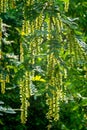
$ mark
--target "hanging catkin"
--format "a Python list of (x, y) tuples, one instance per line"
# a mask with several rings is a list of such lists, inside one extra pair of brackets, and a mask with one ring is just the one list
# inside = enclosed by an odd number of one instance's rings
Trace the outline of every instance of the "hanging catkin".
[(65, 0), (64, 2), (65, 4), (65, 8), (64, 8), (66, 12), (68, 12), (69, 4), (69, 0)]
[[(0, 59), (3, 59), (4, 61), (2, 54), (3, 56), (2, 51), (3, 53), (2, 47), (2, 43), (1, 38), (2, 40), (2, 34), (3, 22), (1, 18), (0, 19)], [(4, 94), (5, 92), (5, 83), (6, 85), (5, 77), (2, 71), (0, 74), (1, 90), (1, 93)], [(6, 2), (4, 6), (4, 2), (6, 1), (1, 0), (0, 3), (0, 13), (6, 12)], [(0, 65), (2, 65), (2, 62), (0, 60)], [(3, 72), (4, 70), (6, 68), (3, 68)]]
[[(1, 41), (2, 37), (2, 19), (0, 17), (0, 66), (1, 64), (2, 52), (2, 48), (1, 47), (2, 45)], [(2, 0), (0, 2), (0, 13), (2, 13), (3, 7)], [(1, 77), (1, 73), (0, 75)], [(1, 79), (1, 78), (0, 77), (0, 79)]]
[(0, 0), (0, 13), (3, 12), (3, 0)]
[[(48, 53), (50, 53), (47, 57), (47, 63), (48, 61), (47, 68), (48, 83), (48, 87), (47, 85), (46, 88), (49, 92), (46, 94), (47, 99), (46, 102), (49, 107), (48, 114), (47, 112), (47, 117), (51, 123), (52, 119), (57, 120), (59, 119), (59, 96), (57, 92), (58, 92), (59, 88), (58, 86), (57, 88), (57, 84), (60, 82), (57, 83), (56, 81), (55, 72), (55, 66), (56, 62), (54, 61), (56, 61), (55, 57), (54, 52), (49, 52), (51, 51), (50, 48), (49, 49)], [(48, 38), (51, 42), (52, 37), (51, 32), (54, 28), (53, 22), (51, 17), (49, 21), (48, 25), (49, 23), (48, 27), (49, 35), (48, 34)], [(51, 46), (52, 46), (50, 42), (49, 45), (50, 43), (49, 48)], [(50, 94), (51, 92), (51, 96)], [(60, 79), (61, 81), (61, 78)]]
[(49, 107), (48, 114), (47, 112), (47, 117), (51, 123), (52, 119), (54, 119), (55, 121), (59, 120), (59, 111), (60, 107), (59, 106), (59, 102), (60, 100), (64, 100), (64, 93), (61, 91), (63, 91), (62, 88), (62, 76), (61, 71), (58, 67), (58, 70), (55, 70), (55, 68), (56, 62), (58, 66), (60, 66), (59, 62), (56, 60), (53, 54), (50, 54), (50, 56), (48, 60), (48, 64), (49, 63), (47, 67), (48, 68), (47, 73), (48, 71), (48, 80), (49, 78), (47, 89), (49, 91), (46, 95), (47, 99), (46, 102)]
[[(30, 76), (28, 70), (26, 70), (25, 73), (24, 77), (20, 80), (20, 93), (21, 107), (21, 123), (25, 124), (27, 119), (27, 110), (29, 106), (29, 101), (28, 100), (30, 97), (30, 86), (29, 88), (30, 82)], [(24, 49), (23, 44), (24, 43), (20, 42), (20, 60), (21, 62), (25, 62), (25, 53)], [(24, 19), (22, 30), (23, 33), (21, 33), (27, 35), (28, 33), (28, 22), (25, 20)]]
[(15, 8), (15, 3), (16, 1), (14, 0), (10, 1), (12, 0), (6, 0), (7, 2), (7, 8), (11, 9)]

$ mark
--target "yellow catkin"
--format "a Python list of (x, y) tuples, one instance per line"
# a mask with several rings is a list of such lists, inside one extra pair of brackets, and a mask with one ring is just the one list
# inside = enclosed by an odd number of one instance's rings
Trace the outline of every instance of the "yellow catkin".
[[(24, 78), (21, 79), (20, 84), (20, 93), (21, 107), (21, 123), (25, 124), (27, 120), (27, 110), (30, 105), (29, 101), (28, 101), (30, 97), (30, 75), (31, 77), (29, 70), (28, 72), (26, 69)], [(26, 21), (26, 18), (23, 22), (22, 29), (22, 37), (24, 35), (28, 35), (30, 32), (30, 27), (29, 29), (30, 25), (29, 27), (29, 21)], [(25, 62), (25, 56), (24, 49), (22, 43), (20, 43), (20, 60), (21, 62)]]
[[(21, 100), (21, 123), (25, 124), (26, 123), (26, 116), (25, 116), (25, 102), (26, 102), (26, 95), (25, 94), (26, 91), (25, 91), (25, 84), (24, 84), (24, 79), (22, 79), (20, 80), (20, 100)], [(24, 50), (23, 50), (22, 42), (20, 42), (20, 60), (22, 62), (24, 61)], [(23, 24), (23, 31), (24, 31), (24, 24)], [(24, 23), (24, 22), (23, 22)]]
[[(60, 89), (55, 86), (57, 86), (55, 78), (56, 80), (56, 77), (54, 77), (55, 70), (54, 72), (55, 68), (55, 56), (54, 58), (53, 54), (50, 54), (49, 58), (48, 62), (49, 60), (48, 64), (49, 62), (48, 67), (48, 71), (49, 85), (51, 85), (47, 87), (48, 91), (50, 91), (52, 95), (52, 97), (49, 96), (49, 94), (47, 94), (47, 103), (49, 107), (48, 114), (47, 112), (47, 117), (51, 123), (52, 117), (55, 121), (59, 119), (59, 104), (58, 99), (59, 101), (58, 89)], [(54, 90), (50, 89), (50, 86), (55, 87)], [(57, 93), (55, 92), (57, 91)], [(55, 90), (56, 88), (56, 91)]]
[(10, 82), (9, 75), (6, 75), (6, 83), (9, 83)]
[[(55, 99), (54, 94), (54, 90), (52, 90), (51, 91), (50, 86), (54, 86), (54, 70), (53, 57), (53, 53), (52, 53), (48, 55), (47, 58), (47, 63), (48, 61), (47, 68), (47, 75), (49, 80), (48, 81), (48, 85), (46, 87), (47, 90), (50, 91), (51, 95), (51, 97), (48, 93), (46, 94), (47, 100), (46, 99), (47, 104), (49, 107), (48, 113), (46, 115), (50, 122), (51, 122), (52, 118), (54, 118), (54, 110), (55, 106), (54, 97)], [(49, 34), (47, 38), (48, 38), (49, 41), (52, 37), (51, 35), (51, 31), (53, 26), (52, 25), (52, 19), (50, 18), (48, 22), (48, 30)], [(48, 50), (49, 53), (50, 49), (50, 47)], [(51, 46), (50, 44), (49, 47)]]
[(23, 54), (23, 47), (21, 42), (20, 45), (20, 59), (22, 63), (24, 59)]
[[(2, 72), (1, 75), (1, 93), (4, 94), (5, 92), (6, 80), (4, 78)], [(2, 59), (2, 51), (3, 51), (1, 47), (2, 41), (1, 43), (2, 35), (2, 24), (3, 22), (1, 18), (0, 20), (0, 59)], [(1, 0), (0, 3), (0, 13), (5, 12), (6, 12), (6, 4), (7, 4), (5, 0)], [(0, 64), (3, 64), (1, 62), (0, 60)], [(4, 4), (5, 1), (5, 6)]]
[(69, 6), (69, 0), (66, 0), (65, 3), (65, 8), (64, 8), (66, 12), (68, 12)]
[(1, 81), (1, 93), (4, 94), (5, 92), (5, 82), (4, 79), (2, 83)]
[(5, 0), (3, 0), (3, 12), (6, 12), (7, 6), (7, 1)]
[[(2, 34), (2, 19), (0, 17), (0, 67), (1, 65), (2, 52), (1, 45), (2, 43), (1, 44)], [(0, 78), (1, 90), (1, 92), (3, 87), (2, 82), (3, 82), (2, 78), (2, 74), (0, 72)], [(2, 11), (2, 0), (0, 2), (0, 14)]]
[[(3, 43), (1, 43), (2, 35), (2, 20), (0, 18), (0, 60), (1, 58), (2, 52), (1, 48), (1, 44)], [(0, 63), (1, 65), (1, 60)]]
[[(55, 121), (59, 120), (59, 108), (60, 110), (59, 104), (59, 100), (62, 99), (61, 93), (62, 85), (62, 76), (60, 71), (58, 67), (58, 70), (56, 70), (55, 74), (56, 72), (55, 77), (55, 84), (56, 88), (55, 95), (55, 105), (56, 103), (55, 110), (55, 117), (54, 119)], [(59, 65), (57, 66), (60, 66), (58, 61), (54, 61)]]
[(29, 104), (28, 100), (30, 97), (29, 83), (28, 78), (28, 74), (26, 71), (26, 76), (25, 80), (23, 80), (25, 79), (21, 80), (20, 87), (20, 94), (21, 104), (22, 102), (21, 107), (21, 123), (24, 124), (26, 123), (27, 119), (27, 110), (30, 104)]
[[(20, 81), (20, 93), (21, 107), (21, 123), (23, 123), (23, 125), (26, 121), (25, 117), (26, 119), (25, 114), (25, 109), (24, 111), (25, 107), (25, 101), (26, 95), (25, 97), (25, 92), (24, 87), (25, 89), (24, 84), (24, 82), (22, 78)], [(22, 63), (24, 58), (23, 57), (23, 50), (22, 43), (20, 43), (20, 60)]]
[[(49, 109), (47, 114), (47, 118), (50, 119), (52, 116), (52, 111), (51, 104), (52, 106), (52, 101), (51, 96), (50, 98), (48, 93), (46, 94), (47, 100), (46, 100), (48, 107), (49, 105)], [(49, 55), (47, 62), (48, 60), (47, 70), (47, 74), (49, 81), (51, 79), (51, 75), (52, 71), (49, 69), (52, 68), (51, 59), (51, 57)], [(49, 87), (49, 83), (46, 88), (47, 88), (48, 92), (50, 90)]]
[(74, 39), (73, 45), (74, 43), (74, 51), (75, 55), (74, 58), (75, 64), (78, 60), (78, 55), (79, 57), (78, 52), (78, 45)]
[(30, 81), (30, 74), (27, 70), (25, 75), (26, 75), (25, 87), (26, 85), (26, 99), (29, 99), (30, 97), (30, 87), (29, 89)]
[(3, 0), (0, 0), (0, 13), (3, 12)]
[[(40, 53), (40, 49), (39, 44), (41, 43), (41, 39), (40, 36), (37, 36), (35, 39), (35, 44), (36, 48), (35, 46), (36, 50), (35, 48), (36, 52), (36, 56), (37, 55)], [(36, 19), (35, 24), (35, 30), (40, 31), (41, 30), (42, 20), (42, 16), (40, 16)], [(37, 34), (36, 33), (36, 35), (37, 35)]]
[(12, 0), (7, 0), (9, 10), (10, 9), (16, 8), (15, 7), (15, 0), (10, 1)]
[(4, 94), (5, 92), (5, 80), (2, 74), (0, 76), (1, 88), (1, 93)]
[(69, 63), (72, 68), (73, 64), (73, 40), (71, 30), (68, 35), (68, 40), (69, 38), (68, 43), (68, 53), (70, 57), (69, 62)]
[(21, 123), (25, 124), (26, 122), (26, 110), (27, 112), (26, 105), (26, 93), (24, 81), (22, 80), (20, 83), (20, 92), (21, 106)]
[[(47, 76), (48, 74), (49, 81), (48, 81), (50, 85), (55, 86), (56, 92), (55, 90), (51, 90), (52, 95), (53, 93), (53, 98), (51, 98), (50, 99), (49, 94), (46, 94), (47, 99), (46, 101), (49, 107), (48, 114), (47, 112), (47, 117), (51, 122), (52, 120), (52, 116), (55, 121), (59, 120), (59, 113), (60, 107), (59, 103), (61, 99), (62, 102), (65, 98), (65, 94), (66, 95), (64, 92), (64, 90), (68, 89), (65, 87), (67, 86), (63, 86), (63, 77), (66, 78), (67, 78), (67, 71), (66, 69), (62, 67), (62, 68), (61, 70), (61, 65), (59, 61), (58, 60), (57, 58), (56, 60), (55, 53), (52, 54), (52, 53), (48, 56), (47, 60), (48, 64), (47, 65)], [(47, 22), (48, 24), (48, 29), (49, 35), (47, 35), (47, 37), (49, 40), (53, 37), (50, 32), (53, 30), (55, 30), (57, 32), (55, 38), (62, 43), (62, 35), (63, 23), (62, 23), (60, 14), (58, 14), (58, 18), (53, 18), (53, 17)], [(60, 66), (58, 71), (56, 72), (55, 68), (55, 64), (56, 65)], [(70, 43), (69, 46), (69, 55), (72, 51), (72, 49)], [(59, 48), (64, 54), (64, 48), (62, 47), (63, 48)], [(50, 90), (49, 86), (46, 86), (47, 90)], [(49, 47), (47, 52), (49, 53), (50, 52), (50, 48)], [(70, 50), (71, 48), (71, 52)], [(54, 74), (56, 73), (56, 75)], [(54, 21), (51, 21), (52, 20)], [(62, 71), (64, 72), (61, 72)]]
[(25, 74), (25, 78), (21, 80), (20, 85), (20, 93), (21, 107), (21, 123), (25, 124), (27, 120), (27, 110), (30, 105), (29, 101), (28, 101), (30, 97), (30, 90), (29, 83), (30, 85), (29, 80), (29, 72), (26, 72)]

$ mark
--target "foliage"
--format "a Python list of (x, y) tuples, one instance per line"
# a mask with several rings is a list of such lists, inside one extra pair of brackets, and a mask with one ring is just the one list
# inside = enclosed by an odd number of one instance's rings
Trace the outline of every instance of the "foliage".
[[(0, 125), (3, 130), (14, 129), (30, 129), (40, 129), (57, 130), (55, 129), (64, 130), (83, 130), (87, 130), (87, 93), (87, 56), (86, 33), (85, 29), (86, 23), (82, 16), (86, 17), (87, 13), (84, 9), (86, 8), (86, 2), (79, 1), (75, 1), (63, 0), (50, 1), (44, 0), (39, 1), (23, 0), (17, 0), (10, 2), (7, 0), (4, 5), (3, 0), (1, 0), (0, 5), (0, 88), (1, 92), (0, 97)], [(81, 7), (81, 12), (78, 11)], [(75, 10), (74, 14), (71, 12)], [(84, 32), (83, 36), (80, 35)]]
[(87, 31), (86, 27), (87, 21), (86, 22), (87, 16), (87, 2), (84, 0), (83, 1), (81, 0), (77, 1), (79, 0), (72, 1), (74, 0), (70, 0), (70, 4), (69, 13), (68, 11), (69, 16), (73, 17), (74, 18), (78, 18), (78, 22), (77, 20), (78, 23), (80, 32), (78, 31), (77, 30), (77, 35), (80, 35), (82, 39), (82, 35), (84, 38), (83, 39), (87, 44)]

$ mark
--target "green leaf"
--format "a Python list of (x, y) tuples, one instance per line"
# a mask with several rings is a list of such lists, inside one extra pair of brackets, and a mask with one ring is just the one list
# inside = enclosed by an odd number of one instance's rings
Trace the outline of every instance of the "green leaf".
[(0, 112), (2, 112), (12, 114), (16, 114), (16, 112), (10, 107), (4, 107), (0, 106)]
[(49, 85), (48, 88), (50, 90), (58, 91), (56, 90), (58, 89), (54, 86)]
[(3, 112), (11, 114), (16, 114), (16, 113), (13, 109), (9, 107), (10, 108), (5, 108), (4, 107)]
[(87, 106), (87, 97), (83, 97), (82, 100), (81, 105), (83, 106)]

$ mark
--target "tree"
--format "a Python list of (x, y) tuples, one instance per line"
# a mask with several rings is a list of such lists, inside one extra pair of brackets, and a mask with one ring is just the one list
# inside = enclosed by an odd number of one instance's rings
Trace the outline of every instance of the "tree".
[[(15, 110), (20, 110), (21, 114), (21, 123), (26, 125), (28, 113), (28, 108), (31, 107), (30, 103), (31, 101), (31, 105), (33, 101), (32, 97), (36, 102), (40, 97), (44, 97), (45, 101), (45, 106), (48, 111), (44, 111), (49, 122), (47, 125), (47, 130), (59, 127), (62, 130), (75, 129), (79, 128), (80, 129), (86, 129), (86, 121), (87, 119), (85, 109), (87, 105), (87, 99), (86, 95), (87, 87), (86, 89), (87, 81), (87, 63), (86, 44), (78, 36), (76, 32), (78, 31), (78, 25), (76, 22), (77, 18), (73, 18), (67, 17), (67, 13), (69, 4), (68, 0), (53, 1), (53, 0), (48, 1), (44, 0), (39, 1), (39, 0), (35, 1), (27, 0), (29, 1), (23, 0), (17, 0), (10, 2), (7, 0), (5, 5), (2, 0), (0, 4), (1, 5), (0, 14), (1, 35), (0, 44), (0, 50), (1, 66), (0, 70), (1, 72), (0, 77), (1, 81), (0, 81), (2, 95), (6, 93), (4, 92), (9, 90), (13, 91), (14, 89), (13, 95), (17, 90), (17, 97), (14, 101), (20, 97), (20, 101), (18, 101), (18, 107), (21, 100), (21, 107)], [(1, 112), (16, 113), (12, 108), (8, 109), (8, 108), (1, 107)], [(70, 125), (66, 122), (64, 123), (65, 117), (71, 119)], [(72, 115), (75, 115), (76, 113), (77, 119)], [(72, 123), (75, 119), (77, 123)], [(65, 107), (69, 110), (66, 112)], [(65, 116), (63, 117), (62, 111)], [(69, 118), (69, 113), (71, 116)]]

